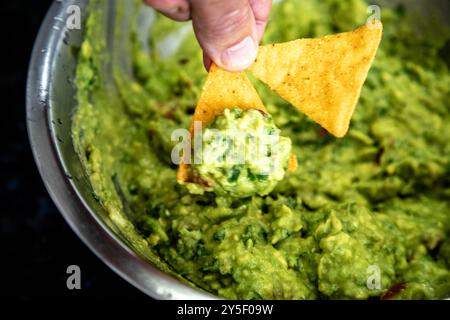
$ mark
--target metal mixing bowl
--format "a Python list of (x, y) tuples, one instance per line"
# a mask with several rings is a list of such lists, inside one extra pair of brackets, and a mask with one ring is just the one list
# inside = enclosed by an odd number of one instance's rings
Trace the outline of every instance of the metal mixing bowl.
[[(68, 8), (73, 5), (79, 6), (85, 18), (87, 0), (60, 0), (53, 3), (42, 25), (33, 50), (28, 77), (27, 92), (27, 122), (29, 137), (36, 162), (43, 180), (50, 195), (67, 222), (75, 232), (96, 255), (111, 268), (130, 283), (152, 297), (160, 299), (210, 299), (215, 297), (191, 286), (159, 270), (138, 254), (114, 226), (101, 206), (93, 200), (91, 187), (73, 147), (71, 135), (71, 115), (76, 106), (75, 93), (73, 82), (77, 59), (77, 50), (82, 42), (83, 34), (82, 30), (69, 30), (66, 26)], [(111, 30), (115, 27), (124, 28), (126, 34), (127, 22), (123, 20), (123, 25), (114, 25), (115, 7), (119, 2), (124, 6), (127, 0), (104, 0), (104, 10), (108, 12), (106, 21), (100, 21), (106, 30)], [(444, 1), (410, 1), (414, 6), (426, 3), (428, 7), (437, 5), (441, 12), (448, 14), (448, 2)], [(109, 48), (113, 47), (112, 32), (104, 32)], [(119, 48), (119, 55), (126, 58), (126, 48)], [(142, 19), (144, 31), (148, 26), (148, 20)], [(123, 68), (129, 67), (129, 61), (123, 61)]]
[[(27, 122), (29, 137), (37, 166), (47, 189), (50, 195), (67, 222), (75, 232), (96, 255), (112, 269), (133, 285), (152, 297), (159, 299), (207, 299), (213, 296), (179, 281), (154, 267), (134, 252), (113, 225), (104, 211), (91, 197), (92, 190), (73, 147), (71, 135), (71, 116), (76, 105), (73, 81), (77, 61), (76, 48), (80, 47), (83, 34), (82, 30), (68, 30), (66, 23), (69, 5), (78, 5), (85, 14), (87, 0), (70, 0), (68, 1), (55, 1), (50, 8), (42, 25), (33, 50), (28, 77), (27, 90)], [(108, 10), (109, 21), (98, 21), (107, 24), (113, 21), (115, 1), (105, 1), (104, 10)]]

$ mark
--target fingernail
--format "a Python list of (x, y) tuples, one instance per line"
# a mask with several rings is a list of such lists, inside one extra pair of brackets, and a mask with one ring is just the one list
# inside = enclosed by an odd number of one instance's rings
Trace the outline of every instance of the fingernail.
[(239, 71), (244, 69), (248, 67), (255, 61), (257, 54), (257, 47), (255, 41), (249, 36), (248, 36), (242, 40), (242, 41), (228, 49), (221, 54), (221, 62), (223, 66), (227, 69), (231, 71)]

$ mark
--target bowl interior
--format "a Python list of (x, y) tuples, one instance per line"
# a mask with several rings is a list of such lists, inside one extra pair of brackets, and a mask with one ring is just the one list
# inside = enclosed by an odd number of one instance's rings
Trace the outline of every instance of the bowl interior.
[[(29, 132), (34, 154), (41, 174), (52, 197), (66, 219), (72, 227), (91, 249), (106, 263), (127, 280), (146, 293), (156, 298), (209, 298), (213, 296), (187, 284), (148, 248), (137, 233), (123, 231), (129, 221), (120, 213), (112, 217), (95, 199), (91, 185), (74, 147), (77, 142), (72, 140), (71, 119), (77, 104), (74, 80), (78, 56), (84, 34), (83, 30), (70, 30), (64, 23), (70, 6), (75, 5), (79, 7), (84, 21), (88, 9), (86, 0), (71, 1), (55, 2), (43, 24), (34, 49), (30, 70), (27, 92), (27, 112)], [(101, 12), (97, 37), (105, 41), (105, 58), (100, 73), (105, 84), (109, 89), (108, 94), (112, 104), (120, 100), (120, 94), (114, 79), (114, 73), (119, 72), (132, 81), (133, 77), (131, 55), (130, 36), (134, 30), (143, 48), (148, 48), (148, 32), (151, 27), (155, 11), (139, 5), (139, 1), (114, 0), (116, 1), (91, 1), (89, 9)], [(430, 10), (437, 11), (447, 23), (449, 14), (448, 1), (404, 1), (413, 13), (428, 17)], [(161, 55), (169, 55), (175, 51), (187, 33), (193, 31), (188, 27), (169, 34), (158, 45)], [(419, 19), (418, 32), (423, 32), (427, 25), (425, 19)], [(387, 1), (378, 1), (383, 5)]]

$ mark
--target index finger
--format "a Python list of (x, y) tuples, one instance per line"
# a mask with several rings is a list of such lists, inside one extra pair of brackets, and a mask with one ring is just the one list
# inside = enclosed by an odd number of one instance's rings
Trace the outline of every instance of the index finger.
[(170, 18), (177, 21), (185, 21), (190, 19), (190, 5), (188, 0), (144, 0), (144, 2), (161, 13)]
[(250, 5), (252, 9), (255, 19), (257, 34), (257, 38), (260, 42), (262, 38), (264, 33), (267, 22), (269, 17), (272, 4), (272, 0), (249, 0)]

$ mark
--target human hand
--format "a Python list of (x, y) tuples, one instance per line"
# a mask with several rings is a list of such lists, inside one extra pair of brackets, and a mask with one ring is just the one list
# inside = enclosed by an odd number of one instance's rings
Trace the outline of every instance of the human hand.
[(203, 50), (203, 61), (208, 70), (212, 61), (219, 66), (230, 71), (240, 71), (250, 66), (256, 58), (259, 43), (263, 35), (271, 7), (271, 0), (143, 0), (148, 4), (168, 17), (178, 21), (192, 20), (195, 34)]

